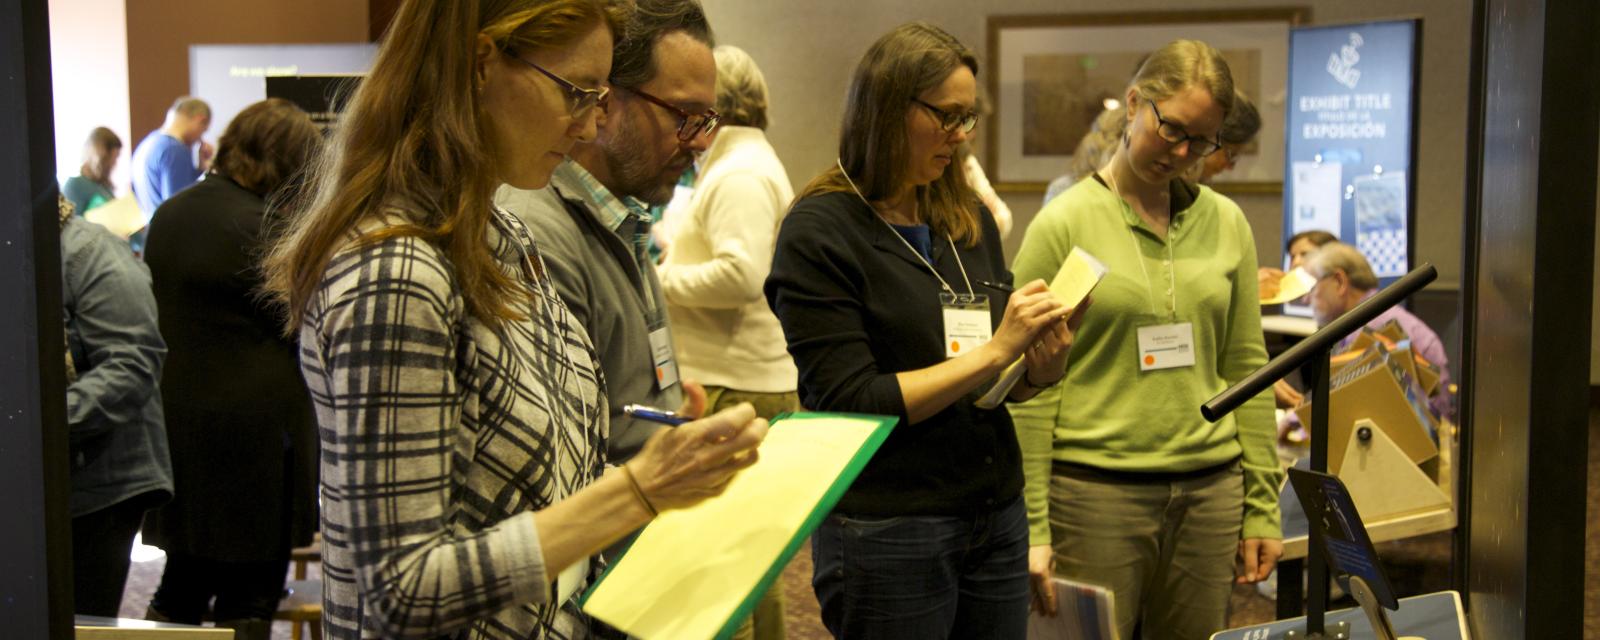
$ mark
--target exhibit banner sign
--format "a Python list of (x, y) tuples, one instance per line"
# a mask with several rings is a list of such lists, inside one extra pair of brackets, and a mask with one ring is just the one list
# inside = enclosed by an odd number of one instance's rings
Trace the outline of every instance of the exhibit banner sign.
[(1363, 252), (1383, 285), (1411, 270), (1414, 251), (1417, 63), (1419, 58), (1420, 19), (1294, 28), (1290, 34), (1289, 92), (1287, 102), (1283, 241), (1298, 233), (1315, 230), (1327, 231)]

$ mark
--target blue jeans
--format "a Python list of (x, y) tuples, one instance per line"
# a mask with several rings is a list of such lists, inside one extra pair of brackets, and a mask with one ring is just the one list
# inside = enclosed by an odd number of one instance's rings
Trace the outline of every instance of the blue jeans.
[(914, 516), (883, 518), (854, 517), (835, 512), (823, 522), (813, 537), (814, 588), (826, 628), (837, 638), (985, 638), (1018, 639), (1025, 638), (1030, 595), (1027, 570), (1028, 532), (1025, 506), (1020, 497), (1001, 508), (972, 517)]

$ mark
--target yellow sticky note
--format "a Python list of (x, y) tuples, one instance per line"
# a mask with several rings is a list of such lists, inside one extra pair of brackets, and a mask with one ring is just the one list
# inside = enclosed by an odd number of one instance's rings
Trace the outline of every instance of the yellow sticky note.
[(832, 508), (888, 433), (894, 418), (831, 414), (799, 414), (775, 422), (760, 449), (759, 462), (735, 476), (722, 495), (687, 509), (664, 512), (645, 529), (582, 602), (584, 611), (637, 638), (706, 639), (729, 635), (758, 598), (760, 588), (770, 586), (786, 562)]
[(1097, 284), (1108, 272), (1108, 268), (1096, 258), (1080, 247), (1074, 247), (1062, 265), (1051, 284), (1050, 289), (1063, 303), (1074, 308), (1083, 301)]

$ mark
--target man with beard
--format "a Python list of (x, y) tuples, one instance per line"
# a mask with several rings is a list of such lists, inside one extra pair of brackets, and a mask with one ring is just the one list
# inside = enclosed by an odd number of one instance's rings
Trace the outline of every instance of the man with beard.
[[(562, 299), (585, 328), (600, 358), (605, 379), (610, 417), (609, 460), (616, 465), (632, 457), (660, 425), (633, 419), (621, 411), (625, 404), (639, 403), (668, 408), (679, 407), (685, 391), (678, 378), (664, 298), (648, 252), (651, 222), (647, 207), (667, 203), (681, 174), (707, 146), (718, 119), (713, 109), (716, 73), (711, 32), (700, 4), (694, 0), (641, 0), (614, 46), (610, 96), (595, 139), (577, 141), (554, 172), (549, 187), (531, 192), (501, 186), (495, 202), (527, 223)], [(572, 94), (569, 82), (546, 73), (555, 84)]]

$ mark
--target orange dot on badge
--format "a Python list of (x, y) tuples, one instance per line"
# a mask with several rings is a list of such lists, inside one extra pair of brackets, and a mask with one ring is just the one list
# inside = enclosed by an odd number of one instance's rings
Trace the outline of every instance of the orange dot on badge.
[(1153, 355), (1145, 355), (1144, 358), (1144, 362), (1147, 366), (1155, 364), (1155, 359)]
[(663, 379), (664, 373), (662, 369), (658, 367), (655, 371), (656, 376), (659, 380)]
[(957, 341), (952, 341), (951, 346), (951, 352), (960, 352), (960, 343)]

